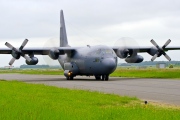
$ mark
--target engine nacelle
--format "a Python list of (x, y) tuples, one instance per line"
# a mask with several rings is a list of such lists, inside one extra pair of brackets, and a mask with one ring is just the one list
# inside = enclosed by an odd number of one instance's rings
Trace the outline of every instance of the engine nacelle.
[(138, 55), (134, 56), (129, 56), (124, 60), (128, 63), (139, 63), (143, 61), (144, 59), (142, 56)]
[(49, 57), (54, 60), (57, 60), (59, 57), (59, 50), (55, 49), (51, 49), (49, 52)]
[(127, 57), (129, 52), (129, 50), (125, 48), (121, 48), (123, 49), (118, 49), (116, 53), (119, 58), (123, 58), (122, 59)]
[(36, 65), (38, 62), (38, 58), (34, 57), (31, 57), (32, 60), (29, 62), (27, 60), (25, 61), (27, 65)]
[(146, 51), (152, 56), (154, 56), (157, 52), (158, 50), (154, 47), (153, 47), (148, 50), (150, 51)]

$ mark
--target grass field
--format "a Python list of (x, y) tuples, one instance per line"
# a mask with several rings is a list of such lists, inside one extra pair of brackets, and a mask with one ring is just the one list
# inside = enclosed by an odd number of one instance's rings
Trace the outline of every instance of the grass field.
[[(148, 78), (176, 78), (176, 79), (180, 78), (180, 70), (179, 68), (175, 68), (171, 69), (170, 68), (162, 69), (156, 69), (152, 68), (148, 69), (144, 69), (128, 68), (130, 69), (124, 68), (119, 68), (109, 76), (122, 77), (131, 77)], [(4, 70), (0, 70), (0, 73), (12, 73), (29, 74), (36, 74), (53, 75), (64, 75), (63, 70), (57, 69), (32, 69), (20, 70), (22, 69), (18, 70), (16, 69), (8, 70), (10, 69), (6, 69)]]
[(50, 120), (48, 119), (55, 120), (94, 120), (117, 120), (121, 119), (130, 120), (165, 120), (163, 119), (170, 120), (180, 120), (180, 108), (164, 107), (150, 104), (146, 105), (141, 101), (136, 98), (124, 97), (116, 95), (100, 93), (98, 92), (94, 92), (79, 90), (73, 90), (48, 86), (37, 84), (29, 84), (21, 82), (13, 81), (0, 81), (0, 120), (12, 120), (16, 119), (23, 120), (33, 120), (37, 119), (42, 120)]
[(0, 69), (0, 74), (5, 73), (12, 73), (27, 74), (33, 74), (48, 75), (64, 75), (64, 71), (61, 69), (2, 69), (1, 71)]
[(179, 68), (175, 68), (171, 69), (172, 68), (160, 69), (152, 69), (154, 68), (148, 69), (139, 69), (133, 68), (135, 69), (130, 68), (132, 69), (122, 68), (117, 69), (113, 74), (112, 72), (111, 76), (122, 77), (131, 77), (146, 78), (180, 78), (180, 70)]

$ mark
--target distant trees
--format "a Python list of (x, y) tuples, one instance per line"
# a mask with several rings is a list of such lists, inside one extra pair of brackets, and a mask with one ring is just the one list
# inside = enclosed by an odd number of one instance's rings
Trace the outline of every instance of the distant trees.
[(173, 65), (171, 64), (170, 63), (169, 68), (173, 68)]
[(21, 65), (20, 68), (49, 68), (51, 66), (47, 65)]
[(28, 68), (26, 69), (31, 68), (31, 69), (35, 68), (48, 69), (46, 68), (55, 69), (61, 69), (61, 66), (59, 65), (55, 65), (51, 66), (47, 65), (21, 65), (20, 67), (21, 69), (25, 69)]

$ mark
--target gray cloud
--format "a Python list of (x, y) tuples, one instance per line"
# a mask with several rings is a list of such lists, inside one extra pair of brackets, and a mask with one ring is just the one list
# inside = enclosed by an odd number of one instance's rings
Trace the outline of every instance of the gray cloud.
[[(38, 38), (40, 45), (37, 42), (37, 46), (43, 47), (44, 41), (45, 41), (53, 37), (58, 38), (59, 36), (59, 13), (60, 9), (64, 9), (65, 18), (67, 29), (68, 38), (71, 45), (77, 45), (77, 40), (79, 45), (86, 45), (87, 43), (94, 44), (109, 44), (113, 45), (113, 42), (122, 37), (132, 37), (140, 43), (142, 42), (148, 45), (152, 45), (148, 41), (153, 38), (158, 41), (163, 43), (170, 38), (175, 41), (179, 41), (180, 37), (180, 1), (176, 0), (144, 0), (146, 1), (138, 0), (112, 0), (114, 1), (106, 0), (87, 0), (85, 1), (79, 0), (17, 0), (0, 0), (0, 17), (1, 15), (0, 24), (0, 42), (4, 42), (7, 40), (17, 41), (20, 45), (24, 38), (31, 38), (30, 41), (35, 43)], [(39, 38), (43, 38), (41, 43)]]

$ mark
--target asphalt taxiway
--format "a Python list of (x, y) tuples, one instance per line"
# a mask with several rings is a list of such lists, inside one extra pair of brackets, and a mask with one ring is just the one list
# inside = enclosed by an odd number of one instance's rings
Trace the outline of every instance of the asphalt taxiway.
[(0, 74), (0, 79), (9, 80), (15, 80), (22, 81), (30, 83), (37, 83), (55, 86), (60, 87), (70, 88), (77, 89), (84, 89), (88, 90), (97, 91), (108, 93), (112, 93), (122, 95), (131, 96), (135, 96), (143, 100), (144, 100), (167, 103), (169, 104), (180, 105), (180, 80), (162, 79), (151, 79), (131, 78), (124, 78), (110, 77), (110, 81), (97, 81), (92, 77), (77, 77), (76, 76), (74, 80), (66, 80), (64, 76), (54, 75), (35, 75), (15, 74)]

